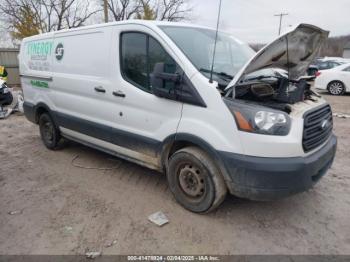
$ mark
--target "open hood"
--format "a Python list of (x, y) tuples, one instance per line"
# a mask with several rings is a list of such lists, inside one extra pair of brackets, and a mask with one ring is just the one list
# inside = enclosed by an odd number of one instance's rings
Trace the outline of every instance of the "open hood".
[(329, 32), (312, 25), (306, 24), (301, 24), (280, 36), (258, 52), (251, 59), (235, 76), (226, 88), (226, 90), (235, 85), (246, 75), (258, 70), (268, 68), (277, 68), (285, 70), (289, 72), (289, 79), (296, 80), (305, 74), (309, 66), (316, 56), (321, 46), (328, 36)]

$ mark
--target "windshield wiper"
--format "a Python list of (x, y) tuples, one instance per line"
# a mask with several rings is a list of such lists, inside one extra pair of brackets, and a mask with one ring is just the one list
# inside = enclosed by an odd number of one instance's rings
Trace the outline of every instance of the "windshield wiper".
[[(235, 77), (224, 72), (219, 72), (213, 71), (212, 73), (219, 76), (224, 77), (227, 79), (231, 80)], [(200, 68), (199, 71), (206, 73), (211, 73), (211, 70), (202, 68)]]

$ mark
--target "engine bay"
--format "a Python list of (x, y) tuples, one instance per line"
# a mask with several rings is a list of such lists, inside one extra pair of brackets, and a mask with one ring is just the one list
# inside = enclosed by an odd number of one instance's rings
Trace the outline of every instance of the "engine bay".
[(263, 74), (256, 76), (247, 76), (236, 85), (226, 97), (230, 96), (240, 100), (249, 101), (254, 103), (283, 111), (289, 114), (291, 111), (290, 105), (307, 100), (315, 101), (319, 96), (311, 90), (311, 86), (305, 79), (295, 80), (288, 80), (288, 74), (282, 74), (271, 70), (269, 74)]

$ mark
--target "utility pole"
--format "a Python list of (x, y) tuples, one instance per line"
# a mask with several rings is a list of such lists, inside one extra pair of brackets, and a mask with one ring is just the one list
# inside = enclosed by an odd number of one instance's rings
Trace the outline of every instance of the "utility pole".
[(104, 14), (104, 20), (106, 24), (108, 21), (108, 10), (107, 3), (108, 5), (107, 0), (103, 0)]
[(281, 14), (276, 14), (273, 16), (279, 16), (280, 18), (279, 24), (279, 28), (278, 35), (280, 35), (281, 31), (282, 22), (283, 16), (287, 16), (289, 14), (287, 13), (279, 13)]

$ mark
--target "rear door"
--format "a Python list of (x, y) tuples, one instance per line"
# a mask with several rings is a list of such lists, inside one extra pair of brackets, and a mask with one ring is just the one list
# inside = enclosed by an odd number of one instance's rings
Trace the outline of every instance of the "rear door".
[(19, 57), (19, 66), (21, 78), (21, 85), (24, 93), (25, 101), (30, 103), (35, 104), (41, 101), (45, 101), (50, 104), (49, 96), (52, 83), (52, 64), (53, 42), (53, 34), (49, 33), (40, 38), (38, 37), (27, 38), (22, 42)]
[(91, 28), (93, 29), (73, 30), (66, 32), (57, 32), (54, 39), (53, 76), (53, 85), (54, 93), (52, 97), (55, 105), (56, 116), (63, 132), (70, 135), (83, 140), (90, 139), (85, 136), (92, 137), (101, 141), (110, 141), (110, 131), (111, 121), (116, 121), (111, 116), (118, 106), (112, 96), (112, 86), (110, 76), (111, 71), (110, 58), (110, 34), (107, 28)]

